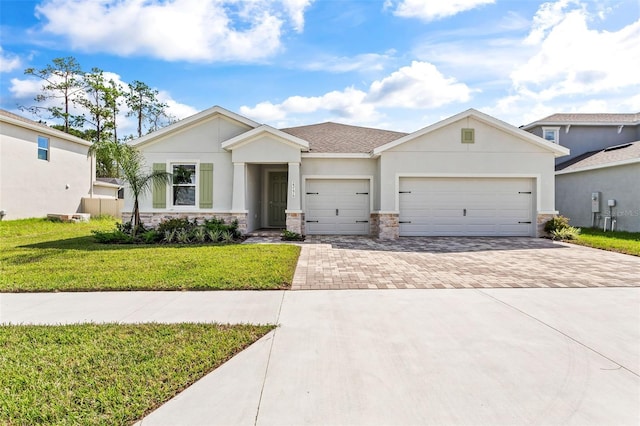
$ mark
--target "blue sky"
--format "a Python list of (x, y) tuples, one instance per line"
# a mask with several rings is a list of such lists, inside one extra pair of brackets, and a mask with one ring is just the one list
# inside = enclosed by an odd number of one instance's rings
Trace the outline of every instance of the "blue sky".
[(18, 105), (31, 105), (41, 83), (24, 75), (25, 67), (43, 68), (55, 57), (74, 56), (86, 70), (97, 66), (123, 84), (138, 79), (159, 90), (173, 114), (182, 118), (216, 104), (276, 128), (331, 121), (411, 132), (472, 107), (519, 126), (556, 112), (640, 112), (640, 0), (551, 1), (507, 0), (269, 0), (245, 2), (230, 0), (0, 0), (0, 107), (18, 113)]

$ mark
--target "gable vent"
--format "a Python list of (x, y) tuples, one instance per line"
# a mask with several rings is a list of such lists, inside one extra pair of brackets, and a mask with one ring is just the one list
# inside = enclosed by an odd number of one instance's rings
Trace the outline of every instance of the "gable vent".
[(472, 128), (462, 128), (461, 131), (461, 142), (464, 143), (474, 143), (475, 141), (475, 130)]

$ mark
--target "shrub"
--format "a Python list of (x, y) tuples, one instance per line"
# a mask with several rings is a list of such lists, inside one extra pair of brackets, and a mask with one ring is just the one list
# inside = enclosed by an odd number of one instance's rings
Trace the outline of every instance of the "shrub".
[(157, 243), (162, 241), (163, 235), (156, 230), (151, 230), (145, 231), (145, 232), (141, 234), (141, 240), (146, 244), (152, 244)]
[(166, 231), (170, 231), (183, 230), (192, 231), (197, 225), (196, 221), (192, 222), (185, 218), (172, 218), (174, 219), (169, 219), (162, 222), (158, 225), (157, 230), (160, 233), (164, 235)]
[(216, 243), (220, 241), (222, 232), (220, 230), (216, 229), (207, 229), (207, 235), (210, 241)]
[(286, 230), (283, 230), (283, 231), (281, 235), (281, 239), (284, 241), (304, 241), (306, 237), (298, 233)]
[(203, 243), (206, 241), (207, 235), (207, 231), (205, 227), (204, 226), (200, 226), (193, 230), (193, 236), (192, 240), (196, 242)]
[(564, 229), (569, 227), (569, 218), (562, 216), (556, 216), (545, 223), (544, 230), (546, 233), (551, 234), (555, 231)]
[(581, 232), (580, 228), (570, 227), (572, 226), (568, 226), (563, 228), (552, 230), (550, 233), (552, 240), (562, 240), (564, 241), (577, 239)]

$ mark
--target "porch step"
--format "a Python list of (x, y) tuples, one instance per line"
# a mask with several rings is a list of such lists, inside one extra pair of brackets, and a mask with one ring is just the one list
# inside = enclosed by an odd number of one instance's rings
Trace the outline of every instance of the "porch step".
[(280, 237), (284, 229), (276, 229), (270, 228), (266, 229), (265, 228), (261, 229), (255, 230), (246, 234), (247, 237), (271, 237), (275, 238), (276, 237)]

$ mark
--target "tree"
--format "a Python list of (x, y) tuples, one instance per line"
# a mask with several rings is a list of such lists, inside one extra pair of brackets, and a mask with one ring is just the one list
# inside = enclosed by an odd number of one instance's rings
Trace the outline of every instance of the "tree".
[(59, 99), (61, 102), (61, 106), (42, 107), (38, 106), (26, 107), (21, 108), (38, 115), (42, 109), (49, 112), (53, 118), (59, 119), (63, 119), (64, 124), (63, 131), (69, 134), (70, 126), (78, 124), (77, 117), (70, 114), (70, 106), (76, 102), (77, 96), (83, 91), (83, 84), (82, 77), (84, 73), (75, 58), (72, 57), (54, 58), (51, 64), (42, 69), (28, 68), (23, 72), (28, 75), (32, 75), (43, 80), (42, 93), (38, 95), (33, 99), (37, 102), (43, 102), (49, 99)]
[(157, 97), (159, 93), (158, 90), (153, 89), (144, 83), (137, 80), (135, 80), (127, 86), (129, 86), (129, 93), (126, 94), (126, 103), (130, 110), (126, 115), (136, 117), (137, 121), (137, 129), (138, 137), (143, 136), (143, 123), (148, 122), (152, 131), (160, 127), (158, 121), (160, 117), (165, 116), (170, 120), (170, 116), (166, 113), (167, 105), (159, 101)]
[(115, 113), (117, 113), (118, 89), (113, 81), (107, 82), (101, 69), (93, 68), (90, 73), (85, 73), (84, 78), (85, 85), (84, 94), (77, 102), (86, 110), (87, 114), (82, 115), (83, 124), (88, 124), (92, 127), (91, 131), (87, 130), (85, 133), (93, 143), (92, 151), (96, 157), (96, 174), (100, 177), (118, 177), (118, 171), (113, 142), (118, 143), (117, 138), (113, 136), (116, 132), (115, 123)]
[(139, 198), (150, 190), (155, 183), (165, 185), (169, 183), (172, 175), (165, 171), (150, 171), (145, 167), (142, 154), (136, 149), (130, 145), (118, 144), (118, 147), (116, 156), (122, 172), (123, 179), (128, 185), (134, 199), (134, 203), (131, 220), (132, 224), (132, 235), (134, 236), (140, 227)]

